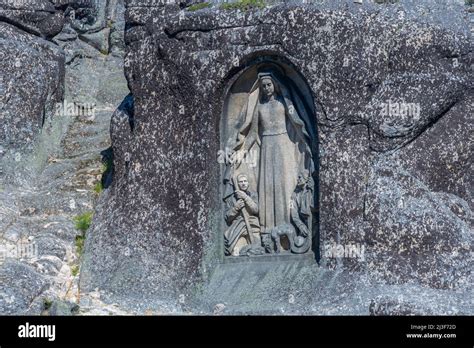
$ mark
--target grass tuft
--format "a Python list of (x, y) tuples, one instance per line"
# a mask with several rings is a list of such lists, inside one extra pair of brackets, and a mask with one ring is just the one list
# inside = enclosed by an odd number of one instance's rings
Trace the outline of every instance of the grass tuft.
[(84, 232), (88, 230), (92, 222), (93, 212), (86, 212), (82, 214), (75, 217), (74, 220), (76, 229), (84, 233)]
[(101, 180), (99, 180), (95, 185), (93, 189), (94, 192), (98, 194), (102, 193), (102, 192), (104, 189), (103, 185)]
[(76, 251), (79, 256), (83, 256), (82, 255), (84, 251), (85, 239), (85, 235), (76, 235), (75, 240)]
[(232, 10), (237, 9), (242, 11), (246, 11), (252, 9), (261, 9), (265, 7), (265, 0), (239, 0), (235, 2), (223, 3), (220, 7), (221, 9), (226, 10)]
[(212, 5), (210, 3), (206, 2), (200, 2), (202, 3), (197, 3), (192, 5), (187, 8), (188, 11), (197, 11), (202, 9), (211, 7)]

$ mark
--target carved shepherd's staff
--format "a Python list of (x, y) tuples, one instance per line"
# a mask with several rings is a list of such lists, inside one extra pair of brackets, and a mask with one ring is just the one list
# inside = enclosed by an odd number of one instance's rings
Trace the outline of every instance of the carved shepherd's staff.
[[(251, 245), (255, 244), (254, 236), (253, 235), (250, 224), (249, 219), (249, 215), (246, 209), (246, 207), (245, 205), (241, 211), (242, 215), (245, 223), (250, 240)], [(232, 177), (232, 183), (234, 187), (234, 193), (235, 195), (238, 188), (237, 183), (237, 181), (233, 175)]]

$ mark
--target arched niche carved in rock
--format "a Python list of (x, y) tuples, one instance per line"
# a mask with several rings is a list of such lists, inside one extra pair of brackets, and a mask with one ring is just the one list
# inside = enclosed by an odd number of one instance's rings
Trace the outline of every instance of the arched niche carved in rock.
[(315, 108), (310, 90), (305, 81), (291, 66), (271, 58), (260, 58), (258, 62), (252, 64), (233, 79), (227, 93), (221, 124), (221, 149), (218, 160), (222, 165), (222, 189), (223, 225), (222, 229), (224, 253), (225, 257), (250, 256), (269, 256), (283, 253), (304, 254), (317, 253), (318, 237), (318, 145)]

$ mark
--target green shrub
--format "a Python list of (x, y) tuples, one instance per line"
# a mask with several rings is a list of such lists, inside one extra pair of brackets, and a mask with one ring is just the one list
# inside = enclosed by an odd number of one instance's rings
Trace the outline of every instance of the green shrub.
[(92, 222), (93, 212), (86, 212), (82, 214), (75, 217), (74, 220), (76, 229), (84, 233), (84, 232), (88, 230)]
[(192, 5), (187, 8), (188, 11), (195, 11), (200, 10), (206, 8), (208, 8), (212, 6), (210, 3), (206, 2), (200, 2), (202, 3), (197, 3)]
[(220, 7), (221, 9), (228, 10), (239, 9), (237, 10), (245, 11), (256, 8), (261, 9), (265, 7), (265, 0), (239, 0), (235, 2), (223, 3)]
[(101, 180), (99, 180), (95, 185), (93, 190), (94, 190), (95, 193), (100, 194), (104, 189), (103, 185)]
[(83, 254), (85, 242), (85, 235), (76, 235), (75, 240), (76, 251), (79, 256), (80, 256)]

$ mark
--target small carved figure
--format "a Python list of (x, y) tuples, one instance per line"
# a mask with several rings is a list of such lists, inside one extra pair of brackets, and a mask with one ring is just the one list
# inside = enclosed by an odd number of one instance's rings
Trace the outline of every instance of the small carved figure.
[(224, 233), (225, 251), (225, 255), (238, 255), (239, 250), (234, 249), (242, 236), (247, 240), (247, 245), (252, 247), (242, 248), (245, 254), (258, 254), (264, 251), (261, 246), (260, 233), (260, 225), (258, 217), (258, 198), (256, 193), (248, 191), (249, 185), (247, 175), (241, 174), (237, 176), (237, 183), (233, 179), (235, 191), (232, 196), (227, 199), (228, 208), (225, 215), (225, 219), (229, 227)]
[(281, 241), (281, 237), (286, 236), (290, 244), (290, 250), (287, 250), (289, 253), (293, 246), (296, 234), (294, 226), (290, 224), (282, 224), (271, 229), (270, 232), (271, 238), (275, 244), (276, 252), (277, 253), (281, 253), (283, 249), (282, 246)]
[(309, 171), (305, 170), (298, 175), (297, 186), (292, 196), (291, 203), (291, 220), (296, 229), (297, 232), (291, 247), (292, 252), (299, 254), (307, 252), (309, 250), (311, 242), (311, 233), (310, 229), (312, 225), (311, 219), (314, 206), (314, 186), (313, 181), (309, 174)]

